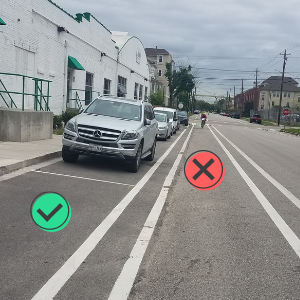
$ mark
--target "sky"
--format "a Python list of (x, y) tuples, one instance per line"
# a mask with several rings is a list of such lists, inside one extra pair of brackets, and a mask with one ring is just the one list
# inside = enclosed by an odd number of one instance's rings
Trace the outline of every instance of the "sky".
[[(281, 76), (283, 61), (283, 53), (287, 48), (288, 57), (286, 68), (286, 76), (290, 76), (300, 83), (300, 0), (250, 0), (186, 0), (182, 1), (174, 0), (91, 0), (87, 1), (77, 0), (53, 0), (60, 6), (73, 15), (77, 13), (90, 12), (111, 31), (120, 31), (129, 32), (129, 35), (136, 36), (141, 40), (145, 48), (159, 48), (166, 49), (172, 56), (177, 66), (190, 64), (194, 75), (197, 79), (197, 94), (203, 95), (220, 96), (226, 95), (228, 91), (233, 96), (235, 86), (236, 95), (241, 92), (242, 80), (244, 78), (244, 90), (252, 88), (255, 80), (255, 71), (258, 67), (258, 84), (270, 76)], [(215, 98), (199, 97), (210, 102)]]

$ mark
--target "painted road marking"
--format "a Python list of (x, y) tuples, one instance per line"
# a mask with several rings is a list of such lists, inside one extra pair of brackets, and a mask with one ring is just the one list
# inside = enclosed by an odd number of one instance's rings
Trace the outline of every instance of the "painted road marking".
[(298, 256), (300, 259), (300, 240), (278, 213), (258, 188), (241, 167), (224, 145), (214, 133), (210, 127), (209, 129), (222, 148), (229, 158), (241, 176), (247, 184), (251, 190), (263, 207), (276, 226), (282, 234)]
[(74, 253), (62, 266), (45, 284), (31, 300), (52, 300), (64, 285), (80, 266), (89, 254), (91, 253), (107, 232), (117, 220), (126, 208), (149, 180), (160, 165), (169, 154), (186, 131), (186, 128), (166, 151), (143, 177), (131, 190), (111, 212)]
[(188, 141), (189, 141), (193, 128), (192, 127), (181, 150), (176, 159), (169, 173), (166, 178), (158, 198), (151, 211), (135, 244), (130, 254), (129, 258), (124, 265), (122, 270), (117, 280), (116, 281), (108, 299), (109, 300), (126, 300), (129, 295), (144, 255), (148, 246), (157, 222), (165, 203), (169, 190), (171, 184), (186, 147)]
[(55, 159), (49, 160), (49, 161), (38, 164), (21, 169), (11, 173), (0, 176), (0, 182), (3, 181), (5, 181), (15, 177), (23, 175), (29, 172), (33, 171), (33, 169), (38, 169), (46, 167), (53, 164), (61, 161), (63, 159), (59, 158), (57, 158)]
[(52, 175), (67, 177), (79, 179), (93, 181), (107, 183), (121, 185), (129, 186), (134, 187), (134, 185), (122, 183), (110, 181), (103, 180), (90, 178), (76, 176), (63, 174), (55, 173), (40, 171), (33, 170), (32, 172), (45, 174)]
[(255, 169), (271, 183), (289, 199), (296, 206), (300, 209), (300, 200), (289, 191), (269, 174), (265, 171), (257, 164), (250, 158), (240, 149), (227, 138), (219, 131), (215, 128), (214, 128), (218, 133), (221, 136), (238, 152), (252, 165)]

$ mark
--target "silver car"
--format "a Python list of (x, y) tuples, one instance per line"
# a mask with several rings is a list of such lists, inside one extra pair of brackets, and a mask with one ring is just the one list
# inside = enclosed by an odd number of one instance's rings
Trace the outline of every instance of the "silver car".
[(155, 117), (158, 122), (158, 131), (157, 138), (160, 138), (166, 141), (167, 139), (171, 137), (172, 133), (172, 124), (166, 114), (160, 113), (155, 112)]
[(66, 125), (63, 136), (63, 140), (62, 157), (65, 162), (76, 162), (80, 155), (98, 155), (118, 158), (129, 162), (129, 169), (133, 172), (138, 172), (140, 165), (141, 159), (145, 158), (151, 161), (154, 159), (158, 126), (151, 104), (138, 100), (130, 100), (122, 98), (106, 97), (99, 97), (92, 102), (83, 112), (70, 120)]

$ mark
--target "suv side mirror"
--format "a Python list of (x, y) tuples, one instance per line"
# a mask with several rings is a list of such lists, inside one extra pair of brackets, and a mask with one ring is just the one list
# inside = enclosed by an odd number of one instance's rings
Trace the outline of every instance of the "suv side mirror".
[(147, 125), (151, 125), (151, 121), (149, 119), (145, 118), (144, 123), (145, 127)]
[(79, 114), (81, 114), (84, 110), (85, 109), (81, 108), (79, 110)]

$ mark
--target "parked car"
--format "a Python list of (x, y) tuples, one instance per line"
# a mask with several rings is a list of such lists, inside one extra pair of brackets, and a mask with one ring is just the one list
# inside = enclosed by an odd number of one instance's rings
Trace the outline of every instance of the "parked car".
[(163, 107), (155, 107), (154, 109), (154, 113), (158, 112), (159, 113), (163, 113), (167, 114), (167, 115), (169, 119), (171, 123), (172, 121), (172, 133), (176, 134), (176, 133), (178, 126), (178, 120), (176, 110), (171, 108)]
[(251, 117), (250, 118), (250, 123), (256, 122), (257, 124), (261, 124), (262, 120), (261, 116), (257, 114), (255, 114)]
[(187, 111), (177, 111), (177, 115), (180, 122), (180, 123), (186, 125), (184, 126), (188, 126), (189, 122), (189, 117)]
[(231, 115), (231, 119), (232, 118), (240, 119), (240, 114), (238, 113), (232, 113)]
[(165, 114), (156, 112), (155, 115), (155, 117), (158, 122), (158, 131), (157, 138), (160, 138), (166, 141), (167, 139), (171, 137), (172, 133), (172, 124), (169, 120), (168, 116)]
[(151, 104), (143, 101), (111, 97), (98, 97), (86, 108), (78, 115), (72, 118), (66, 125), (63, 136), (62, 158), (65, 162), (72, 163), (76, 162), (80, 155), (98, 155), (117, 158), (124, 160), (128, 162), (129, 170), (133, 172), (138, 172), (140, 165), (141, 159), (145, 158), (150, 161), (154, 159), (158, 126)]
[(200, 110), (194, 110), (194, 114), (200, 114)]

